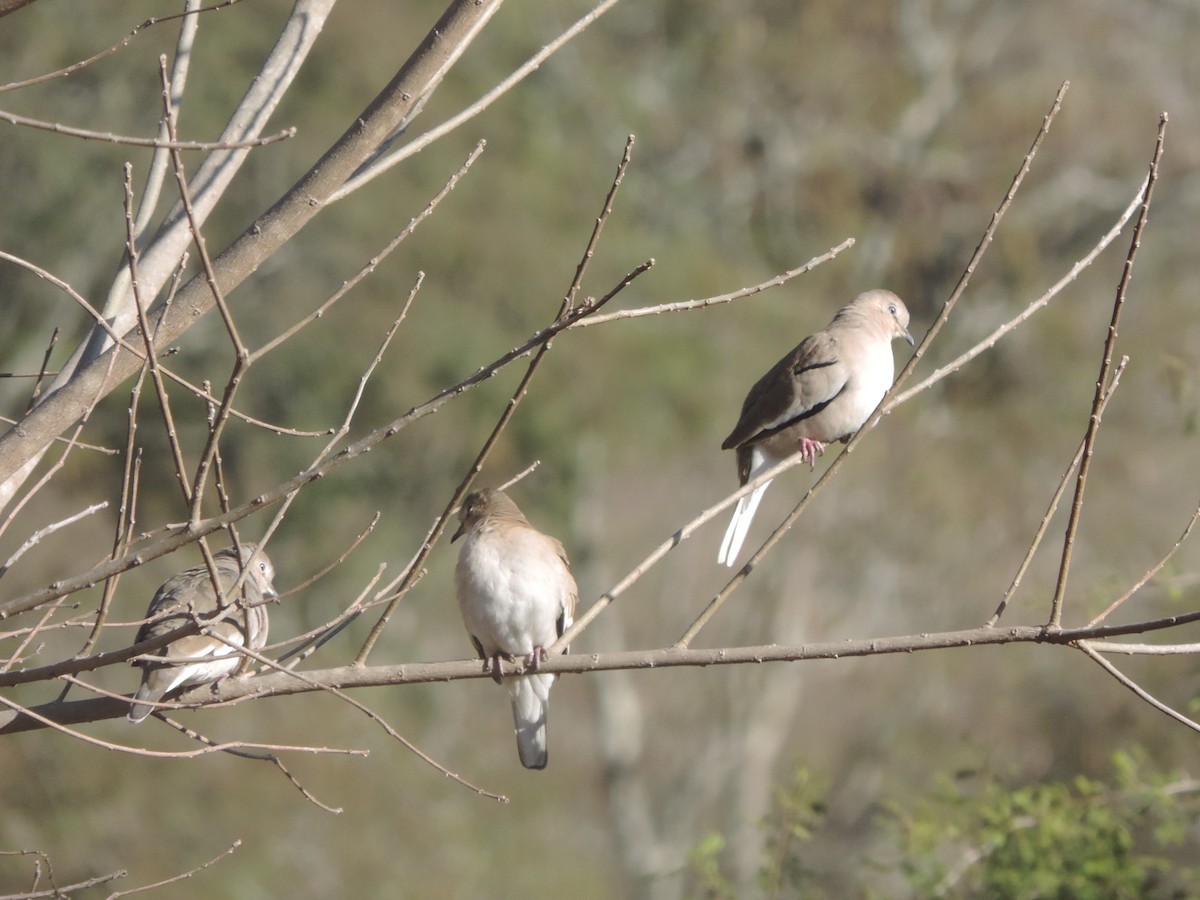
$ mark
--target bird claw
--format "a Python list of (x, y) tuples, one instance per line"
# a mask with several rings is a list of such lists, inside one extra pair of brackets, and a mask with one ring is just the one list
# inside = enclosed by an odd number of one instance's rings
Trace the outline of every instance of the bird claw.
[(485, 660), (485, 671), (490, 671), (492, 679), (498, 684), (503, 683), (503, 677), (504, 677), (502, 660), (506, 659), (511, 662), (514, 659), (512, 655), (498, 652)]
[(548, 655), (546, 649), (539, 645), (533, 648), (533, 650), (525, 660), (526, 667), (533, 672), (538, 672), (541, 662), (548, 660)]
[(825, 443), (807, 438), (800, 438), (798, 442), (798, 448), (800, 452), (802, 462), (806, 462), (810, 465), (810, 469), (815, 469), (815, 461), (817, 457), (823, 455), (825, 451)]

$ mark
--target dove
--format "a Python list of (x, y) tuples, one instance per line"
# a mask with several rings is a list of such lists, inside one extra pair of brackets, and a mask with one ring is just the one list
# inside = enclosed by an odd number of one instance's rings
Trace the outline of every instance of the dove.
[[(900, 298), (888, 290), (877, 289), (862, 293), (836, 314), (827, 327), (808, 337), (773, 366), (747, 393), (737, 424), (722, 444), (722, 449), (735, 449), (740, 483), (745, 484), (766, 469), (799, 451), (803, 460), (815, 468), (815, 458), (824, 452), (825, 445), (837, 441), (846, 442), (868, 419), (894, 381), (894, 362), (890, 342), (901, 337), (911, 345), (915, 342), (908, 331), (909, 313)], [(770, 480), (739, 501), (720, 548), (717, 561), (732, 567)]]
[[(208, 633), (198, 633), (178, 638), (167, 645), (134, 661), (144, 672), (127, 719), (133, 723), (141, 722), (154, 710), (151, 704), (177, 688), (214, 682), (236, 671), (244, 659), (236, 649), (213, 635), (219, 635), (230, 643), (258, 650), (266, 644), (268, 629), (268, 613), (262, 601), (277, 597), (273, 584), (274, 569), (265, 552), (259, 550), (241, 587), (242, 601), (228, 595), (242, 569), (235, 548), (229, 546), (213, 554), (215, 569), (225, 597), (219, 617), (216, 593), (207, 566), (201, 565), (180, 572), (165, 581), (157, 590), (148, 607), (146, 621), (137, 632), (136, 643), (169, 633), (197, 619), (207, 626)], [(244, 543), (240, 545), (242, 560), (249, 562), (256, 549), (256, 544)]]
[[(465, 536), (455, 570), (456, 591), (462, 618), (475, 649), (498, 684), (503, 682), (502, 661), (523, 657), (528, 668), (535, 671), (546, 655), (546, 649), (570, 626), (579, 593), (561, 542), (535, 529), (512, 500), (500, 490), (486, 489), (469, 493), (461, 505), (460, 525), (451, 542)], [(548, 674), (532, 674), (510, 679), (508, 685), (520, 761), (525, 768), (542, 769), (547, 765), (547, 713), (549, 692), (555, 676)]]

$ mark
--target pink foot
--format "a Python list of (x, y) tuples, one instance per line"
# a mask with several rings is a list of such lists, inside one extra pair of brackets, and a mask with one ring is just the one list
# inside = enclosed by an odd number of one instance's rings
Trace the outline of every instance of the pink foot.
[(535, 672), (539, 670), (540, 664), (548, 658), (548, 654), (544, 647), (539, 645), (534, 647), (532, 652), (526, 659), (526, 665), (530, 671)]
[(811, 468), (815, 469), (815, 461), (817, 457), (825, 452), (825, 444), (805, 437), (799, 439), (798, 444), (802, 462), (808, 462)]
[(512, 656), (499, 651), (485, 660), (485, 671), (490, 671), (492, 678), (499, 684), (503, 682), (503, 672), (502, 659), (513, 660)]

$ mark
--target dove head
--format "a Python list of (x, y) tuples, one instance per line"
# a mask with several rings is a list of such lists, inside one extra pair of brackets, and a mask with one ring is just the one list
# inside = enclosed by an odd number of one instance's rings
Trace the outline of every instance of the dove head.
[(528, 522), (516, 505), (504, 492), (497, 489), (486, 488), (468, 493), (460, 508), (460, 526), (452, 537), (451, 542), (477, 529), (484, 520), (490, 517), (497, 517), (522, 522)]
[(866, 320), (882, 330), (889, 340), (899, 338), (906, 340), (912, 347), (916, 343), (907, 328), (909, 321), (909, 313), (904, 303), (895, 293), (882, 289), (877, 289), (861, 294), (839, 313), (838, 317), (845, 315)]
[[(265, 551), (258, 551), (258, 555), (254, 559), (250, 566), (251, 570), (248, 578), (253, 581), (265, 598), (273, 599), (278, 595), (273, 586), (273, 580), (275, 573), (274, 567)], [(247, 542), (240, 544), (241, 561), (249, 561), (257, 549), (257, 544)], [(213, 557), (227, 557), (233, 561), (235, 566), (239, 564), (237, 551), (232, 547), (228, 547), (217, 552)]]

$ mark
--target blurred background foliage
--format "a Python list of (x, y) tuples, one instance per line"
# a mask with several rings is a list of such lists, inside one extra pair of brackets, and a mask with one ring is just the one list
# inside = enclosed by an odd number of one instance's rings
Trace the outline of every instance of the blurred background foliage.
[[(257, 347), (315, 307), (407, 224), (483, 137), (488, 150), (431, 219), (342, 304), (252, 371), (240, 395), (244, 412), (302, 430), (334, 426), (420, 270), (426, 284), (362, 400), (354, 434), (388, 421), (517, 344), (555, 315), (629, 134), (637, 135), (634, 160), (583, 290), (598, 296), (648, 256), (657, 264), (615, 302), (623, 308), (707, 296), (763, 281), (854, 235), (855, 248), (782, 289), (713, 310), (601, 326), (561, 336), (481, 480), (497, 484), (538, 458), (542, 467), (513, 492), (534, 523), (564, 540), (586, 605), (680, 525), (735, 487), (734, 460), (718, 449), (751, 382), (859, 290), (886, 285), (907, 300), (919, 338), (952, 288), (1064, 79), (1073, 85), (1020, 197), (920, 375), (949, 360), (1042, 293), (1106, 232), (1145, 175), (1160, 111), (1171, 112), (1165, 163), (1122, 324), (1120, 351), (1132, 357), (1098, 443), (1066, 616), (1083, 623), (1137, 578), (1174, 542), (1196, 503), (1199, 177), (1200, 8), (1190, 2), (1009, 4), (977, 0), (823, 3), (648, 0), (620, 4), (487, 112), (319, 217), (232, 296), (242, 334)], [(175, 897), (483, 896), (674, 897), (699, 888), (687, 860), (707, 833), (723, 835), (714, 863), (737, 890), (759, 872), (774, 787), (800, 766), (822, 778), (821, 864), (805, 877), (814, 896), (858, 890), (843, 870), (888, 839), (885, 810), (922, 809), (946, 771), (1002, 769), (1009, 784), (1105, 777), (1115, 748), (1137, 746), (1163, 771), (1197, 769), (1195, 735), (1140, 703), (1080, 655), (1032, 646), (755, 668), (626, 673), (563, 680), (555, 690), (550, 769), (534, 775), (517, 766), (504, 692), (485, 682), (369, 690), (357, 695), (450, 769), (513, 799), (502, 807), (454, 786), (330, 697), (283, 699), (183, 717), (215, 738), (370, 748), (370, 758), (294, 757), (288, 765), (338, 816), (319, 811), (267, 766), (224, 756), (177, 762), (105, 753), (47, 732), (0, 740), (0, 847), (49, 852), (60, 881), (128, 867), (131, 886), (176, 874), (243, 840), (233, 856), (168, 890)], [(702, 636), (706, 646), (832, 640), (978, 626), (993, 612), (1083, 431), (1124, 248), (1124, 236), (1049, 307), (990, 353), (893, 414)], [(325, 621), (357, 594), (382, 561), (395, 574), (411, 556), (518, 382), (516, 366), (302, 493), (270, 547), (285, 590), (336, 556), (379, 509), (382, 522), (350, 562), (273, 613), (272, 638), (282, 639)], [(99, 304), (121, 258), (121, 165), (144, 177), (149, 152), (0, 125), (0, 248), (44, 266)], [(297, 138), (256, 151), (205, 229), (210, 248), (221, 248), (297, 179), (385, 83), (443, 10), (440, 1), (340, 4), (273, 124), (298, 126)], [(156, 56), (173, 50), (171, 26), (155, 27), (114, 56), (68, 78), (0, 96), (8, 111), (115, 133), (152, 134), (160, 117)], [(595, 624), (576, 650), (630, 649), (670, 644), (729, 575), (713, 562), (723, 520), (677, 550)], [(144, 18), (176, 11), (166, 0), (38, 0), (0, 23), (0, 82), (71, 64), (116, 40)], [(181, 122), (185, 138), (210, 139), (221, 128), (290, 12), (283, 0), (247, 0), (204, 20)], [(417, 134), (474, 100), (590, 7), (509, 1), (446, 79), (413, 129)], [(0, 265), (5, 371), (36, 370), (53, 327), (63, 330), (51, 367), (63, 361), (88, 324), (67, 297), (25, 271)], [(443, 545), (371, 659), (374, 663), (469, 656), (450, 585), (454, 552)], [(117, 459), (79, 452), (0, 541), (5, 559), (32, 531), (120, 490)], [(234, 495), (245, 499), (301, 470), (323, 440), (280, 437), (235, 422), (223, 442)], [(12, 597), (100, 559), (110, 547), (114, 507), (32, 550), (4, 581)], [(184, 515), (149, 391), (137, 436), (145, 451), (138, 525), (146, 530)], [(1119, 621), (1195, 609), (1197, 552), (1189, 547), (1118, 616)], [(186, 333), (171, 364), (189, 378), (223, 384), (232, 365), (224, 329), (213, 316)], [(1161, 698), (1185, 710), (1200, 688), (1190, 657), (1121, 660), (1122, 667)], [(1046, 546), (1004, 621), (1043, 621), (1058, 553)], [(124, 576), (117, 615), (133, 622), (160, 580), (195, 559), (174, 556)], [(764, 537), (813, 477), (797, 468), (768, 493), (750, 539)], [(129, 395), (121, 388), (99, 406), (84, 439), (121, 447)], [(161, 726), (86, 725), (95, 737), (176, 749), (190, 747)], [(195, 455), (203, 440), (200, 404), (175, 395), (185, 445)], [(343, 664), (371, 624), (363, 620), (326, 648), (313, 665)], [(24, 411), (30, 383), (0, 380), (4, 414)], [(111, 690), (132, 690), (134, 675), (122, 667), (94, 676)], [(37, 660), (75, 651), (82, 634), (48, 641)], [(24, 863), (3, 859), (0, 884), (15, 891)], [(53, 699), (41, 685), (12, 695), (23, 704)], [(132, 638), (133, 628), (108, 633), (106, 650)], [(912, 867), (934, 851), (907, 844)], [(1193, 824), (1176, 847), (1198, 846)]]

